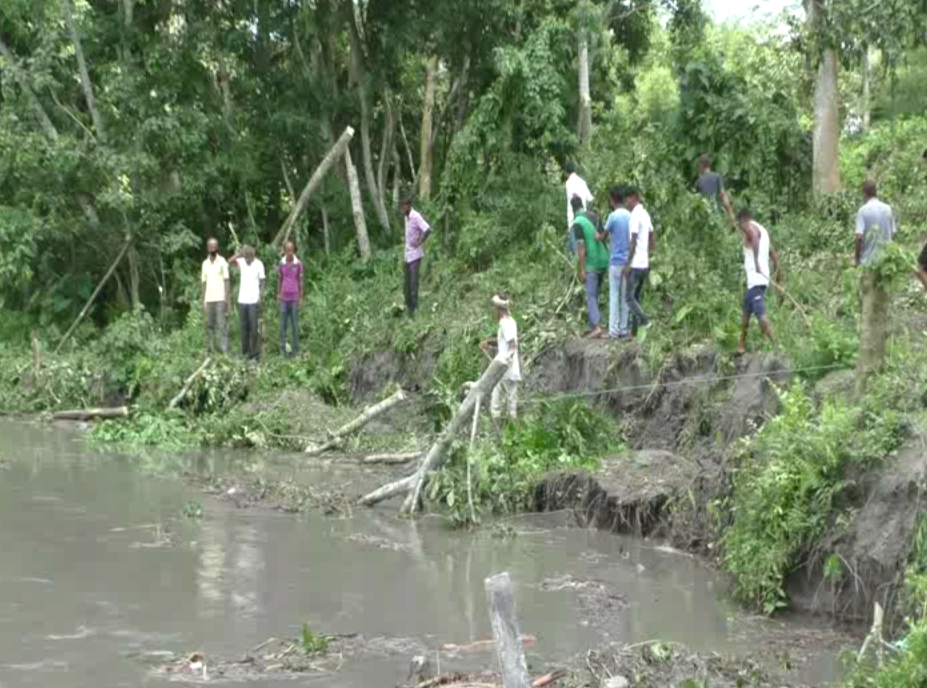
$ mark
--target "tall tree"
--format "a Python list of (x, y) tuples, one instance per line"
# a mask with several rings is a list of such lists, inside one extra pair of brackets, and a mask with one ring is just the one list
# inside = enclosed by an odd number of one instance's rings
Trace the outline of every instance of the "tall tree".
[(814, 95), (813, 103), (814, 117), (813, 142), (813, 169), (812, 184), (814, 193), (818, 195), (836, 192), (842, 189), (839, 149), (840, 127), (838, 74), (839, 69), (837, 48), (831, 32), (827, 30), (828, 22), (826, 0), (804, 0), (808, 24), (810, 28), (811, 44), (815, 46), (811, 57), (815, 66)]

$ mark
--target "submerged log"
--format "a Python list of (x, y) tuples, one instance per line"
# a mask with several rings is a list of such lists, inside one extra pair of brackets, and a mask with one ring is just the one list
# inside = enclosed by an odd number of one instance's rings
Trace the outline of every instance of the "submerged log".
[(53, 420), (84, 421), (98, 419), (111, 419), (124, 418), (129, 416), (129, 408), (124, 406), (123, 407), (84, 409), (80, 410), (59, 411), (53, 414)]
[(379, 464), (394, 465), (405, 464), (422, 457), (422, 452), (407, 452), (409, 453), (377, 454), (373, 454), (363, 457), (362, 464)]
[(528, 677), (527, 667), (516, 610), (515, 600), (509, 573), (502, 573), (485, 580), (485, 588), (490, 607), (490, 615), (496, 651), (503, 677), (503, 688), (528, 688), (531, 684)]
[(317, 447), (310, 446), (305, 449), (305, 453), (312, 455), (318, 455), (337, 447), (347, 436), (357, 432), (377, 417), (385, 413), (407, 399), (405, 393), (401, 389), (389, 398), (367, 409), (354, 420), (333, 433), (328, 441)]

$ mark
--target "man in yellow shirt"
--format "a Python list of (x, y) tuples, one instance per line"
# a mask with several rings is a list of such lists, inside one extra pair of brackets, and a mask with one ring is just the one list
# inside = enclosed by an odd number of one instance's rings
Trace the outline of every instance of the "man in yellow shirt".
[(230, 309), (230, 279), (228, 263), (219, 253), (219, 245), (217, 239), (211, 237), (207, 242), (208, 258), (203, 262), (201, 279), (202, 283), (204, 317), (206, 325), (206, 342), (208, 352), (228, 353), (228, 331), (227, 316)]

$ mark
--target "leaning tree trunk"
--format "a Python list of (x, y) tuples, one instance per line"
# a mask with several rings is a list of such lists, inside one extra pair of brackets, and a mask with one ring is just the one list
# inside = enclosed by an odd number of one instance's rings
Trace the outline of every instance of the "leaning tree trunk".
[(92, 119), (99, 143), (103, 145), (107, 143), (103, 121), (98, 108), (93, 86), (90, 78), (74, 14), (73, 0), (64, 0), (65, 19), (73, 44), (78, 67), (81, 85), (90, 114)]
[[(818, 57), (815, 77), (812, 181), (815, 195), (826, 194), (841, 191), (842, 185), (839, 164), (839, 146), (840, 124), (839, 117), (838, 60), (836, 51), (831, 47), (825, 45)], [(825, 9), (822, 0), (805, 0), (804, 4), (808, 18), (808, 25), (812, 31), (822, 35)]]
[(426, 66), (426, 79), (421, 128), (419, 184), (419, 198), (428, 199), (432, 190), (433, 160), (433, 144), (434, 108), (438, 66), (438, 57), (434, 55), (428, 58)]
[(591, 103), (589, 63), (589, 45), (587, 32), (584, 28), (579, 35), (579, 103), (578, 126), (578, 136), (581, 147), (587, 147), (591, 138), (592, 126), (592, 110)]
[(354, 221), (359, 249), (362, 261), (366, 263), (371, 258), (371, 251), (369, 238), (357, 174), (349, 149), (345, 153), (345, 163), (346, 167)]

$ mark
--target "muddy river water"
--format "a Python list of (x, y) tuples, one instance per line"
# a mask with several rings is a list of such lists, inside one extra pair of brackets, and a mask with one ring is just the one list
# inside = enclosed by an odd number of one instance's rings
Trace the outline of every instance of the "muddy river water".
[[(407, 679), (410, 656), (426, 651), (447, 668), (492, 668), (492, 654), (438, 651), (444, 644), (462, 645), (491, 637), (483, 586), (484, 577), (505, 570), (513, 577), (524, 632), (538, 639), (529, 649), (529, 662), (541, 668), (562, 663), (602, 643), (634, 643), (656, 639), (684, 643), (693, 651), (775, 651), (784, 640), (805, 637), (814, 649), (802, 661), (804, 679), (816, 683), (834, 678), (837, 664), (834, 652), (848, 637), (810, 620), (758, 619), (745, 615), (725, 599), (724, 585), (699, 560), (650, 542), (573, 528), (566, 514), (518, 518), (508, 522), (518, 535), (494, 538), (489, 529), (474, 533), (451, 532), (439, 518), (425, 518), (414, 524), (396, 518), (394, 507), (359, 511), (347, 520), (241, 508), (194, 491), (177, 478), (149, 470), (164, 461), (193, 470), (221, 470), (225, 458), (213, 455), (138, 456), (96, 452), (76, 433), (47, 427), (0, 421), (0, 688), (70, 686), (102, 687), (152, 685), (191, 679), (165, 675), (152, 668), (157, 653), (202, 650), (207, 657), (238, 657), (270, 637), (296, 635), (304, 622), (322, 633), (362, 633), (377, 650), (345, 662), (336, 673), (296, 678), (296, 683), (350, 688), (395, 686)], [(338, 468), (301, 469), (301, 480), (339, 481)], [(227, 679), (223, 685), (275, 685), (273, 679)], [(184, 518), (197, 508), (201, 504), (202, 518)], [(282, 458), (278, 470), (297, 470)]]

